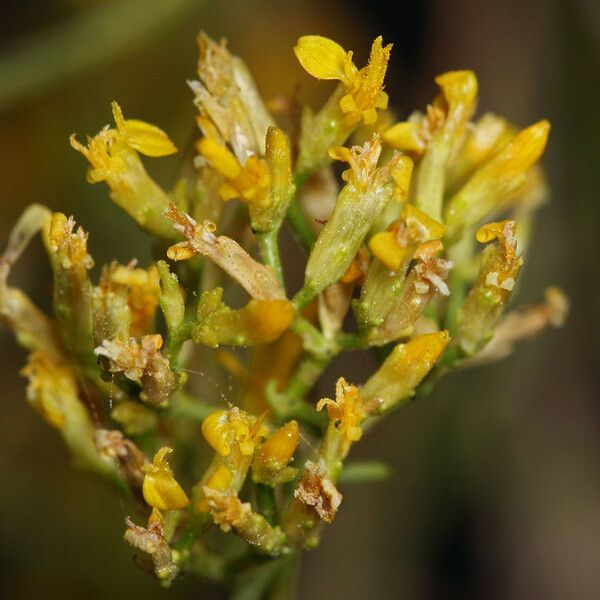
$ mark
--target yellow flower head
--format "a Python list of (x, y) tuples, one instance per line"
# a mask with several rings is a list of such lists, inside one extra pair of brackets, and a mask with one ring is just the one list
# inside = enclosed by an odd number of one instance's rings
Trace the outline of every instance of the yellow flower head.
[(151, 464), (147, 464), (143, 468), (145, 475), (142, 487), (142, 493), (147, 504), (152, 507), (161, 510), (172, 510), (184, 508), (189, 504), (189, 498), (174, 477), (171, 469), (166, 459), (166, 455), (174, 451), (168, 447), (162, 447), (157, 451)]
[(80, 226), (75, 233), (75, 222), (72, 216), (68, 218), (62, 213), (55, 213), (51, 221), (48, 235), (49, 249), (52, 254), (56, 253), (62, 262), (62, 268), (69, 269), (75, 266), (83, 267), (90, 270), (94, 264), (92, 257), (87, 253), (87, 245), (88, 235)]
[(362, 436), (362, 431), (361, 424), (367, 414), (358, 388), (346, 382), (345, 378), (339, 378), (336, 384), (336, 399), (322, 398), (317, 404), (317, 410), (327, 409), (327, 412), (332, 425), (335, 429), (342, 436), (341, 459), (346, 455), (352, 443), (359, 440)]
[(287, 466), (294, 456), (299, 440), (299, 427), (296, 421), (292, 420), (278, 429), (269, 436), (256, 453), (252, 466), (252, 475), (253, 481), (272, 486), (292, 480), (297, 475), (297, 469)]
[(112, 111), (117, 129), (106, 127), (93, 138), (89, 138), (87, 147), (79, 143), (73, 134), (70, 139), (72, 147), (80, 152), (88, 159), (92, 166), (88, 174), (89, 181), (95, 183), (104, 180), (109, 176), (121, 173), (127, 169), (126, 156), (122, 153), (132, 149), (148, 156), (155, 157), (165, 156), (174, 153), (178, 150), (165, 132), (155, 126), (140, 120), (130, 119), (125, 119), (121, 109), (117, 102), (112, 101)]
[(398, 344), (393, 350), (376, 373), (368, 380), (361, 390), (364, 398), (369, 401), (378, 401), (378, 412), (384, 412), (390, 409), (395, 405), (408, 399), (413, 395), (415, 389), (433, 367), (450, 341), (449, 332), (444, 330), (433, 333), (420, 335), (413, 338), (405, 344)]
[(396, 153), (385, 165), (378, 167), (378, 161), (382, 151), (381, 138), (378, 134), (373, 134), (371, 141), (366, 143), (362, 146), (354, 146), (350, 147), (336, 146), (329, 149), (329, 156), (334, 159), (348, 163), (351, 167), (342, 173), (342, 177), (347, 183), (351, 184), (359, 190), (364, 190), (384, 184), (390, 176), (394, 182), (394, 191), (397, 198), (406, 194), (410, 180), (410, 175), (412, 171), (412, 161), (407, 157)]
[(216, 411), (204, 419), (201, 428), (203, 436), (212, 448), (220, 455), (226, 457), (235, 449), (243, 456), (250, 456), (254, 453), (255, 445), (259, 438), (265, 436), (265, 429), (261, 420), (235, 407), (226, 410)]
[(389, 96), (383, 91), (383, 83), (386, 72), (392, 45), (382, 46), (382, 36), (377, 37), (372, 44), (368, 65), (359, 70), (352, 61), (353, 53), (345, 50), (337, 43), (323, 36), (311, 35), (300, 37), (294, 51), (302, 67), (310, 74), (319, 79), (338, 80), (345, 86), (346, 94), (341, 99), (339, 105), (348, 126), (353, 126), (362, 121), (367, 124), (373, 124), (377, 118), (377, 109), (386, 110)]

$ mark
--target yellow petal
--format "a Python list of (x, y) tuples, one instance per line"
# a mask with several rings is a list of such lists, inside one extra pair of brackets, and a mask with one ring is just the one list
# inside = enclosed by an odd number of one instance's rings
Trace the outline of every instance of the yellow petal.
[(434, 79), (436, 83), (441, 89), (444, 96), (449, 104), (456, 104), (461, 103), (467, 106), (472, 104), (476, 99), (478, 88), (478, 83), (474, 72), (469, 70), (462, 70), (460, 71), (452, 71), (441, 74)]
[(151, 464), (144, 467), (145, 475), (142, 487), (142, 492), (145, 500), (149, 506), (161, 510), (173, 510), (183, 508), (189, 504), (189, 499), (184, 491), (174, 477), (170, 467), (165, 458), (167, 454), (171, 453), (173, 449), (166, 447), (162, 447), (157, 452)]
[(226, 146), (211, 138), (202, 138), (197, 145), (199, 151), (216, 170), (228, 179), (233, 179), (241, 172), (241, 167), (234, 155), (228, 150)]
[(421, 240), (423, 242), (436, 239), (440, 239), (444, 236), (446, 229), (443, 225), (412, 204), (407, 203), (403, 207), (401, 215), (407, 226), (416, 226), (423, 230), (424, 230), (425, 238)]
[(325, 80), (334, 79), (344, 82), (348, 82), (348, 69), (351, 64), (355, 73), (357, 71), (351, 60), (351, 54), (347, 53), (341, 46), (332, 40), (318, 35), (310, 35), (299, 38), (298, 42), (294, 49), (295, 54), (303, 68), (311, 75), (316, 78)]
[(394, 232), (390, 231), (384, 231), (374, 235), (369, 242), (369, 247), (375, 256), (389, 268), (392, 270), (398, 270), (406, 254), (407, 248), (400, 245)]
[(207, 442), (216, 452), (222, 456), (228, 456), (230, 452), (229, 435), (230, 428), (229, 419), (229, 415), (227, 410), (221, 410), (213, 413), (206, 417), (203, 422), (201, 428), (202, 433)]
[(153, 157), (157, 157), (169, 155), (177, 152), (177, 149), (166, 133), (156, 126), (140, 120), (131, 119), (125, 120), (120, 107), (117, 102), (112, 102), (112, 108), (115, 121), (120, 132), (124, 137), (126, 142), (133, 148), (143, 154)]
[(424, 140), (420, 137), (419, 132), (420, 125), (412, 121), (406, 121), (395, 124), (382, 134), (384, 141), (393, 147), (404, 151), (408, 151), (418, 153), (422, 153), (426, 147)]
[(414, 164), (412, 160), (407, 156), (404, 155), (399, 157), (394, 167), (391, 171), (391, 175), (395, 182), (394, 191), (394, 197), (397, 201), (402, 202), (407, 198), (411, 182)]

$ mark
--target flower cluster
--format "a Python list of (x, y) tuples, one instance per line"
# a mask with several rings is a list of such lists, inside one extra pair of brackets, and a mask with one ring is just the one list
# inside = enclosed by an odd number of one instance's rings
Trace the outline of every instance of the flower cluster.
[[(542, 304), (505, 312), (521, 278), (534, 211), (546, 200), (545, 176), (539, 164), (551, 126), (543, 120), (521, 130), (491, 112), (473, 121), (479, 84), (472, 70), (451, 71), (434, 78), (440, 91), (428, 106), (400, 121), (389, 110), (384, 84), (391, 47), (376, 38), (366, 67), (358, 68), (351, 53), (330, 39), (313, 35), (300, 38), (294, 50), (301, 66), (313, 77), (340, 83), (317, 113), (306, 107), (298, 123), (291, 114), (279, 125), (261, 97), (246, 64), (224, 44), (199, 35), (198, 79), (190, 83), (197, 109), (197, 139), (184, 172), (171, 191), (163, 189), (146, 172), (140, 156), (161, 157), (178, 151), (165, 132), (150, 124), (125, 117), (118, 103), (112, 102), (114, 127), (107, 126), (83, 145), (72, 135), (70, 144), (89, 161), (88, 181), (108, 185), (111, 199), (157, 241), (158, 261), (145, 267), (114, 262), (103, 267), (98, 282), (92, 281), (87, 232), (71, 218), (36, 204), (27, 208), (14, 228), (0, 262), (0, 317), (30, 354), (22, 373), (28, 380), (27, 401), (63, 437), (77, 464), (111, 480), (127, 496), (133, 518), (127, 517), (124, 539), (138, 551), (138, 563), (167, 585), (182, 571), (224, 580), (242, 566), (268, 589), (302, 549), (317, 546), (325, 523), (332, 523), (343, 502), (339, 487), (370, 473), (347, 460), (353, 446), (381, 419), (453, 370), (503, 358), (520, 341), (564, 321), (569, 306), (561, 290), (550, 287)], [(21, 291), (8, 285), (9, 273), (31, 239), (40, 232), (53, 275), (53, 316), (46, 315)], [(343, 352), (377, 347), (381, 363), (367, 381), (350, 383), (339, 373), (334, 398), (315, 401), (310, 392), (333, 358)], [(308, 254), (301, 289), (289, 290), (288, 264), (279, 257), (279, 238), (284, 221)], [(236, 380), (224, 396), (209, 393), (226, 372)], [(347, 165), (339, 183), (333, 173), (333, 160)]]

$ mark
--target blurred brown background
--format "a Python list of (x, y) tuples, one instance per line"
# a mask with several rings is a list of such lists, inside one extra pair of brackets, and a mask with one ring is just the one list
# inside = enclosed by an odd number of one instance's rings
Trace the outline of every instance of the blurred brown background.
[[(347, 2), (328, 0), (2, 0), (0, 7), (0, 239), (5, 240), (11, 226), (26, 204), (37, 201), (73, 214), (92, 232), (91, 250), (98, 264), (110, 258), (146, 258), (145, 239), (108, 200), (105, 187), (86, 185), (83, 160), (67, 146), (69, 133), (93, 133), (109, 120), (109, 100), (118, 99), (127, 114), (161, 125), (182, 148), (189, 142), (194, 111), (185, 80), (194, 76), (196, 59), (195, 34), (202, 27), (214, 37), (227, 36), (234, 51), (245, 58), (265, 96), (290, 92), (301, 82), (301, 95), (317, 105), (328, 91), (302, 74), (291, 49), (299, 34), (318, 33), (334, 37), (363, 60), (375, 34), (395, 44), (386, 87), (394, 107), (403, 115), (431, 100), (434, 74), (453, 68), (474, 68), (480, 80), (480, 113), (491, 109), (522, 125), (547, 116), (554, 124), (546, 160), (554, 201), (540, 213), (521, 288), (520, 301), (537, 301), (548, 283), (563, 285), (572, 299), (572, 313), (564, 330), (552, 331), (499, 364), (455, 375), (440, 384), (433, 395), (403, 409), (357, 446), (354, 457), (378, 457), (394, 466), (391, 482), (347, 488), (343, 507), (334, 526), (328, 527), (320, 548), (304, 558), (300, 598), (598, 598), (600, 586), (600, 398), (597, 373), (599, 209), (600, 5), (594, 0), (414, 0)], [(124, 510), (118, 499), (90, 477), (71, 469), (59, 438), (25, 405), (23, 380), (17, 375), (25, 357), (4, 328), (0, 333), (0, 364), (3, 389), (0, 431), (0, 596), (8, 598), (162, 598), (221, 597), (222, 592), (185, 578), (166, 593), (131, 563), (131, 551), (121, 540)], [(34, 245), (19, 265), (14, 279), (42, 304), (48, 305), (48, 274), (40, 245)], [(177, 157), (149, 163), (151, 172), (167, 186), (178, 169)], [(356, 382), (365, 376), (355, 364), (336, 362), (328, 372), (327, 391), (340, 370)]]

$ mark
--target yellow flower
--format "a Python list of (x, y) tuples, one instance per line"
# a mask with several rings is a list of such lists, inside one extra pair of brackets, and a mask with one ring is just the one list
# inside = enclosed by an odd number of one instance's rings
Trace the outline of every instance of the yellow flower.
[(373, 124), (377, 118), (377, 109), (386, 110), (389, 96), (383, 91), (383, 84), (392, 45), (382, 46), (382, 36), (377, 37), (373, 42), (368, 65), (359, 70), (352, 61), (352, 52), (348, 52), (335, 42), (322, 36), (311, 35), (300, 37), (294, 51), (303, 68), (310, 74), (318, 79), (339, 80), (345, 87), (346, 93), (340, 100), (339, 105), (348, 126), (353, 126), (363, 121), (367, 124)]
[(105, 266), (102, 272), (99, 286), (101, 292), (105, 297), (111, 293), (122, 294), (126, 299), (131, 315), (131, 324), (130, 335), (136, 338), (150, 332), (153, 328), (154, 319), (159, 301), (160, 295), (160, 278), (156, 266), (152, 266), (148, 269), (136, 268), (134, 261), (127, 265), (121, 265), (114, 260), (109, 266)]
[(165, 457), (168, 454), (174, 451), (170, 448), (166, 447), (161, 447), (155, 455), (152, 463), (144, 466), (145, 475), (142, 487), (142, 493), (147, 504), (152, 507), (161, 510), (173, 510), (183, 508), (189, 504), (189, 498), (174, 477), (171, 469)]
[(165, 191), (161, 189), (147, 173), (139, 157), (138, 152), (153, 157), (166, 156), (177, 151), (176, 147), (162, 130), (152, 125), (139, 120), (125, 119), (118, 103), (112, 102), (112, 110), (116, 128), (105, 127), (93, 138), (88, 137), (87, 146), (78, 142), (73, 134), (70, 138), (71, 146), (85, 156), (91, 165), (88, 174), (88, 181), (93, 184), (105, 180), (112, 192), (112, 199), (142, 227), (151, 233), (168, 239), (175, 237), (173, 232), (163, 214), (169, 203), (169, 199)]
[[(336, 384), (336, 399), (322, 398), (317, 404), (317, 411), (326, 408), (330, 421), (330, 425), (325, 442), (325, 454), (333, 454), (324, 458), (328, 464), (332, 460), (342, 460), (347, 454), (352, 443), (361, 439), (362, 435), (361, 423), (367, 415), (361, 395), (357, 387), (347, 383), (344, 378), (339, 378)], [(330, 438), (337, 438), (340, 437), (339, 448), (333, 450), (327, 446), (335, 445)]]
[(511, 292), (514, 286), (516, 277), (523, 263), (522, 257), (517, 254), (517, 244), (515, 236), (515, 222), (510, 220), (506, 220), (501, 222), (494, 222), (484, 225), (477, 230), (476, 235), (476, 239), (481, 243), (486, 243), (497, 240), (499, 247), (499, 253), (498, 260), (494, 262), (497, 269), (486, 274), (485, 285)]

